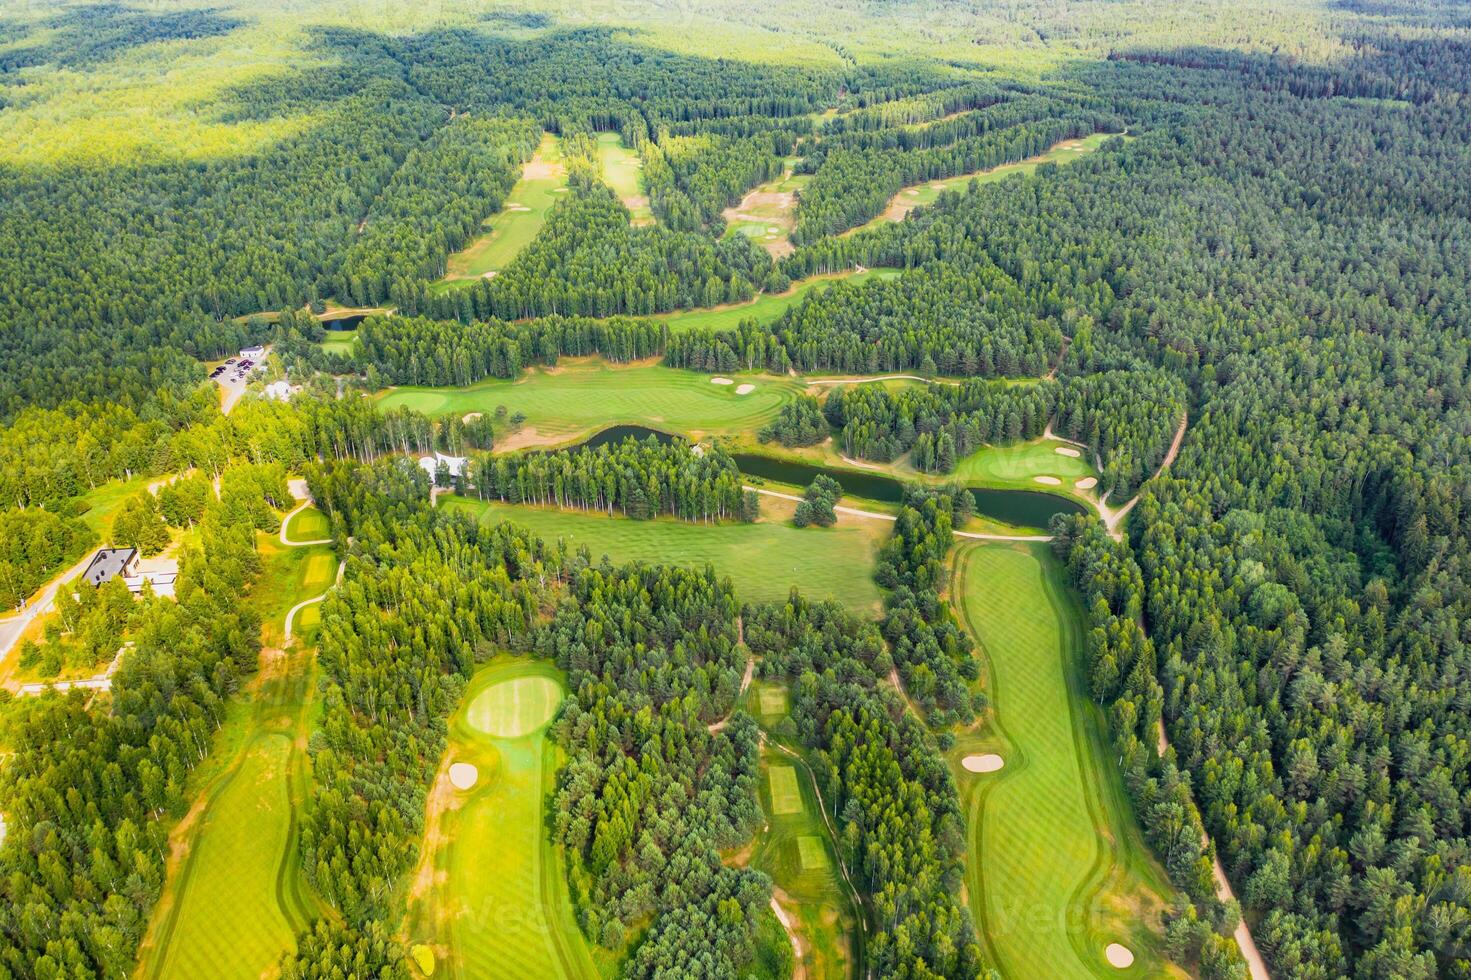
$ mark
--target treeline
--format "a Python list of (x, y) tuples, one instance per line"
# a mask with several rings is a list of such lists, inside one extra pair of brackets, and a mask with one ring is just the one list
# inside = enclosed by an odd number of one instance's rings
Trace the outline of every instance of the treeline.
[(659, 220), (671, 228), (689, 231), (709, 227), (717, 223), (723, 209), (737, 203), (748, 189), (775, 178), (782, 172), (783, 162), (780, 154), (790, 149), (791, 140), (760, 134), (749, 138), (738, 139), (709, 136), (673, 137), (645, 144), (641, 156), (651, 206)]
[(489, 377), (515, 378), (532, 365), (554, 365), (559, 357), (597, 355), (618, 363), (656, 356), (664, 350), (666, 328), (650, 320), (618, 316), (607, 318), (549, 315), (526, 321), (437, 319), (407, 316), (370, 317), (359, 326), (357, 347), (351, 363), (375, 381), (394, 384), (466, 386)]
[(954, 724), (970, 724), (985, 698), (970, 690), (979, 675), (971, 638), (961, 630), (950, 605), (945, 598), (946, 556), (953, 542), (953, 524), (969, 519), (973, 498), (965, 491), (952, 497), (949, 493), (912, 490), (900, 511), (892, 537), (879, 552), (875, 580), (887, 590), (882, 632), (892, 646), (892, 656), (906, 692), (925, 711), (928, 723), (938, 730)]
[(1062, 349), (1062, 331), (1046, 310), (1039, 309), (1007, 274), (988, 261), (973, 263), (936, 264), (910, 270), (892, 279), (876, 279), (857, 285), (840, 282), (811, 293), (767, 328), (748, 321), (731, 331), (691, 330), (669, 338), (666, 357), (673, 366), (710, 371), (761, 370), (782, 374), (794, 369), (800, 373), (913, 371), (928, 375), (977, 376), (1039, 376), (1046, 373)]
[(1111, 738), (1119, 754), (1130, 797), (1149, 845), (1162, 862), (1172, 883), (1189, 899), (1185, 907), (1172, 909), (1167, 918), (1167, 945), (1171, 960), (1198, 962), (1206, 980), (1232, 980), (1243, 975), (1245, 965), (1232, 936), (1241, 914), (1236, 902), (1223, 903), (1217, 898), (1213, 869), (1214, 855), (1192, 792), (1192, 770), (1181, 770), (1174, 752), (1159, 749), (1164, 692), (1159, 683), (1156, 649), (1143, 627), (1145, 595), (1143, 576), (1127, 545), (1111, 538), (1102, 522), (1084, 517), (1061, 517), (1055, 522), (1053, 547), (1066, 568), (1069, 582), (1081, 594), (1087, 618), (1086, 665), (1092, 698), (1105, 709)]
[(375, 305), (412, 294), (413, 282), (443, 277), (447, 255), (463, 246), (479, 230), (483, 218), (498, 211), (540, 138), (540, 129), (525, 119), (489, 119), (466, 115), (455, 117), (409, 154), (360, 222), (355, 242), (347, 249), (339, 279), (331, 294), (356, 305)]
[(959, 385), (916, 385), (892, 390), (877, 384), (837, 386), (824, 403), (824, 415), (840, 431), (837, 438), (846, 456), (890, 463), (912, 449), (914, 467), (926, 472), (950, 473), (960, 459), (987, 444), (1006, 444), (1041, 437), (1057, 402), (1058, 383), (1045, 380), (1027, 386), (970, 380)]
[(441, 318), (462, 315), (466, 307), (474, 318), (514, 319), (552, 314), (597, 316), (644, 315), (687, 307), (707, 306), (750, 299), (772, 270), (769, 256), (743, 236), (719, 241), (695, 232), (677, 231), (660, 225), (632, 228), (628, 211), (609, 188), (599, 182), (581, 181), (569, 174), (572, 194), (554, 206), (540, 234), (494, 279), (480, 280), (450, 296), (432, 296), (423, 291), (403, 304)]
[[(718, 581), (714, 574), (662, 567), (586, 567), (585, 557), (553, 619), (538, 638), (538, 647), (567, 672), (571, 696), (553, 733), (569, 754), (553, 799), (553, 833), (570, 854), (569, 880), (579, 921), (590, 940), (618, 953), (650, 922), (622, 969), (624, 977), (737, 976), (754, 952), (753, 923), (770, 902), (770, 881), (761, 873), (723, 865), (719, 851), (743, 845), (761, 818), (756, 801), (759, 730), (746, 712), (733, 709), (740, 688), (744, 656), (738, 645), (737, 604), (728, 580)], [(711, 733), (709, 725), (728, 716), (726, 727)]]
[(55, 573), (78, 560), (97, 540), (96, 534), (79, 520), (36, 508), (0, 512), (0, 571), (0, 609), (17, 608)]
[(480, 498), (581, 510), (616, 511), (638, 520), (666, 516), (694, 522), (754, 521), (758, 515), (755, 494), (742, 492), (741, 476), (732, 459), (718, 447), (704, 450), (677, 439), (663, 443), (652, 435), (641, 441), (631, 437), (617, 443), (546, 452), (527, 452), (479, 457), (472, 465), (474, 485)]
[(787, 680), (792, 690), (791, 716), (799, 738), (808, 750), (829, 818), (836, 823), (835, 845), (865, 899), (860, 913), (869, 920), (866, 956), (874, 975), (886, 977), (941, 977), (972, 980), (985, 972), (970, 915), (957, 898), (962, 878), (965, 825), (953, 779), (932, 737), (880, 678), (891, 669), (890, 654), (878, 629), (833, 603), (811, 604), (794, 592), (786, 603), (748, 608), (743, 619), (746, 644), (761, 657), (762, 677)]
[(7, 711), (7, 745), (12, 749), (0, 777), (0, 800), (8, 828), (0, 856), (0, 966), (11, 976), (126, 976), (133, 972), (137, 947), (164, 882), (169, 823), (184, 814), (189, 773), (206, 759), (230, 698), (258, 662), (260, 622), (242, 598), (259, 571), (252, 521), (235, 506), (214, 502), (203, 517), (198, 543), (183, 547), (175, 601), (149, 603), (131, 632), (134, 643), (114, 676), (109, 696), (89, 710), (90, 692), (76, 691), (16, 701)]
[(800, 245), (852, 228), (882, 213), (889, 200), (907, 185), (964, 175), (1037, 156), (1058, 142), (1120, 127), (1116, 116), (1071, 108), (1062, 118), (1039, 120), (965, 137), (962, 127), (956, 127), (956, 142), (905, 152), (889, 146), (857, 151), (841, 149), (826, 154), (802, 193), (792, 242)]
[(1102, 483), (1121, 499), (1127, 498), (1162, 465), (1179, 426), (1185, 422), (1185, 385), (1176, 377), (1165, 372), (1117, 370), (1071, 378), (1060, 388), (1057, 410), (1057, 432), (1068, 439), (1084, 443), (1103, 463)]

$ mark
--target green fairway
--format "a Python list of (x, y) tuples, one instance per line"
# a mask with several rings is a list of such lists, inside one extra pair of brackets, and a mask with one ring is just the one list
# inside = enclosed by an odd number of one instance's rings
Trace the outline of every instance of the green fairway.
[(633, 226), (653, 224), (655, 218), (650, 208), (642, 173), (642, 161), (634, 150), (625, 146), (620, 134), (616, 132), (605, 132), (597, 136), (597, 155), (603, 179), (616, 193), (630, 212)]
[(1037, 489), (1045, 487), (1075, 495), (1087, 494), (1087, 488), (1077, 488), (1077, 482), (1092, 478), (1096, 480), (1098, 475), (1092, 464), (1090, 451), (1058, 440), (1041, 439), (1007, 446), (987, 446), (959, 460), (955, 472), (948, 477), (968, 484), (1021, 489)]
[(897, 268), (874, 268), (861, 271), (851, 270), (839, 273), (815, 275), (796, 283), (784, 293), (759, 295), (749, 302), (656, 315), (652, 319), (666, 321), (673, 333), (701, 329), (721, 331), (732, 330), (745, 320), (752, 319), (763, 325), (772, 323), (789, 309), (797, 305), (812, 291), (825, 288), (834, 282), (845, 281), (857, 284), (872, 279), (892, 279), (904, 271)]
[(320, 343), (320, 347), (324, 353), (344, 356), (349, 356), (355, 348), (357, 341), (357, 330), (335, 330), (328, 331), (326, 336)]
[(901, 189), (890, 201), (884, 213), (844, 234), (851, 234), (889, 222), (902, 220), (915, 207), (930, 205), (945, 191), (965, 191), (973, 181), (979, 184), (991, 183), (1017, 174), (1031, 174), (1041, 165), (1047, 163), (1066, 164), (1094, 151), (1108, 139), (1117, 134), (1096, 133), (1083, 138), (1067, 140), (1056, 145), (1043, 154), (1020, 161), (977, 172), (917, 184)]
[[(503, 404), (509, 414), (523, 413), (526, 418), (523, 428), (510, 436), (497, 438), (497, 449), (564, 443), (616, 424), (637, 424), (694, 436), (758, 430), (802, 387), (792, 378), (765, 376), (741, 376), (734, 385), (714, 385), (709, 375), (652, 365), (617, 367), (596, 359), (564, 359), (556, 369), (533, 369), (515, 381), (494, 379), (466, 387), (402, 387), (388, 390), (378, 404), (384, 410), (405, 406), (432, 416), (478, 412), (491, 413)], [(740, 383), (756, 386), (749, 394), (736, 394)]]
[[(1083, 639), (1082, 614), (1063, 582), (1060, 568), (1046, 545), (971, 545), (958, 550), (952, 591), (966, 626), (979, 641), (990, 677), (986, 688), (994, 706), (994, 721), (976, 732), (962, 732), (949, 756), (969, 814), (968, 896), (987, 955), (1005, 976), (1066, 978), (1159, 976), (1167, 969), (1162, 957), (1158, 914), (1171, 893), (1163, 872), (1144, 847), (1105, 736), (1102, 713), (1088, 701), (1080, 667)], [(1002, 771), (982, 774), (967, 772), (960, 762), (966, 755), (995, 752), (1004, 758)], [(1116, 971), (1104, 958), (1105, 947), (1114, 941), (1129, 947), (1137, 957), (1132, 968)]]
[(326, 547), (290, 548), (263, 532), (257, 538), (264, 574), (246, 600), (263, 618), (261, 668), (229, 707), (210, 756), (189, 775), (191, 795), (199, 801), (172, 833), (168, 878), (139, 958), (139, 977), (148, 980), (201, 976), (248, 979), (271, 974), (282, 955), (295, 948), (295, 937), (321, 912), (297, 865), (296, 814), (307, 798), (308, 764), (306, 748), (316, 681), (314, 653), (305, 642), (280, 650), (285, 609), (331, 585), (336, 563)]
[(523, 525), (550, 543), (564, 538), (572, 549), (586, 545), (595, 559), (606, 553), (614, 562), (643, 561), (701, 568), (710, 564), (719, 576), (730, 577), (741, 602), (768, 602), (784, 600), (795, 585), (813, 599), (834, 599), (855, 611), (867, 613), (878, 609), (880, 594), (872, 578), (874, 555), (889, 526), (873, 521), (855, 521), (830, 528), (795, 529), (789, 522), (791, 510), (780, 501), (762, 500), (764, 519), (756, 524), (705, 525), (668, 520), (647, 521), (451, 497), (442, 499), (439, 505), (465, 511), (483, 521), (508, 521)]
[(776, 897), (788, 915), (805, 951), (801, 964), (808, 980), (842, 980), (861, 975), (861, 947), (854, 949), (859, 924), (855, 914), (854, 895), (839, 866), (827, 823), (820, 811), (816, 789), (810, 771), (793, 756), (769, 742), (762, 748), (761, 761), (768, 777), (762, 780), (760, 802), (768, 820), (757, 834), (750, 864), (772, 877)]
[(255, 979), (274, 968), (282, 953), (294, 948), (295, 931), (305, 923), (291, 923), (277, 902), (277, 880), (282, 861), (286, 859), (293, 820), (287, 775), (293, 746), (288, 736), (277, 734), (258, 737), (250, 746), (237, 769), (218, 792), (202, 816), (194, 849), (186, 860), (177, 914), (173, 918), (166, 950), (152, 976)]
[[(440, 974), (451, 977), (516, 976), (596, 980), (598, 973), (583, 937), (576, 924), (555, 849), (548, 837), (542, 809), (558, 764), (557, 749), (545, 736), (545, 727), (564, 693), (559, 673), (549, 664), (502, 656), (480, 670), (469, 684), (462, 707), (451, 717), (445, 762), (472, 764), (479, 771), (474, 785), (465, 791), (449, 785), (442, 769), (431, 798), (431, 813), (425, 840), (425, 888), (411, 899), (408, 930), (412, 942), (426, 944), (436, 953)], [(534, 690), (535, 712), (527, 713), (524, 694)], [(485, 729), (517, 733), (512, 738), (486, 735)]]
[(785, 687), (761, 685), (756, 692), (757, 703), (759, 706), (758, 713), (765, 718), (776, 720), (788, 714), (788, 694)]
[(552, 206), (563, 197), (567, 179), (559, 141), (552, 134), (544, 134), (539, 148), (525, 166), (521, 177), (507, 196), (498, 213), (486, 219), (484, 226), (489, 230), (460, 251), (448, 257), (446, 278), (432, 287), (430, 291), (440, 291), (456, 282), (468, 282), (504, 269), (539, 233)]
[(309, 506), (293, 514), (286, 526), (286, 541), (296, 543), (324, 540), (331, 536), (329, 517), (314, 507)]

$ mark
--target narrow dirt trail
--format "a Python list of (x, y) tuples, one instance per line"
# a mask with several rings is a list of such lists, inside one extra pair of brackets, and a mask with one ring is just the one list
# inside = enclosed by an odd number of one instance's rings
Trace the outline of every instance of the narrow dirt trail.
[[(1252, 980), (1271, 980), (1270, 973), (1251, 933), (1243, 914), (1233, 935), (1246, 963)], [(1213, 860), (1213, 875), (1215, 880), (1217, 896), (1223, 902), (1232, 901), (1235, 896), (1218, 852)], [(1162, 720), (1157, 725), (1157, 746), (1161, 757), (1169, 750), (1170, 744)]]
[[(1143, 486), (1135, 496), (1116, 510), (1109, 511), (1101, 499), (1098, 508), (1110, 533), (1116, 538), (1122, 535), (1118, 528), (1123, 519), (1135, 506), (1142, 495)], [(1182, 417), (1166, 456), (1156, 471), (1145, 483), (1157, 478), (1172, 464), (1177, 456), (1188, 425), (1188, 409)]]

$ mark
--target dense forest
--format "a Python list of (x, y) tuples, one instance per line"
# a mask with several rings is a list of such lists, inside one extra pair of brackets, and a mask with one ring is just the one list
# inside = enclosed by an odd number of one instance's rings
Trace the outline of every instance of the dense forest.
[[(920, 493), (903, 503), (875, 568), (885, 605), (877, 623), (805, 599), (747, 609), (708, 571), (611, 566), (431, 508), (425, 474), (402, 456), (491, 448), (495, 424), (377, 409), (361, 387), (470, 384), (585, 353), (714, 373), (918, 373), (934, 384), (846, 387), (784, 408), (765, 435), (793, 447), (832, 436), (844, 455), (944, 474), (977, 448), (1055, 432), (1097, 454), (1110, 501), (1141, 494), (1117, 538), (1094, 519), (1058, 522), (1053, 543), (1086, 612), (1088, 689), (1104, 709), (1143, 833), (1184, 897), (1163, 926), (1169, 957), (1208, 978), (1242, 975), (1230, 930), (1244, 915), (1275, 977), (1455, 978), (1471, 971), (1471, 698), (1471, 183), (1471, 25), (1453, 5), (1354, 2), (1264, 15), (1228, 39), (1195, 14), (1175, 11), (1141, 36), (1137, 11), (1085, 3), (987, 26), (1039, 56), (974, 68), (989, 35), (936, 19), (912, 57), (826, 37), (827, 61), (679, 55), (627, 33), (536, 18), (408, 30), (301, 26), (303, 51), (191, 93), (187, 115), (269, 137), (216, 152), (0, 162), (0, 601), (8, 609), (96, 543), (98, 488), (128, 481), (105, 528), (148, 551), (187, 527), (176, 601), (123, 602), (115, 588), (62, 597), (59, 627), (19, 654), (43, 672), (98, 662), (125, 634), (135, 645), (100, 704), (76, 692), (3, 704), (0, 972), (17, 977), (127, 976), (163, 880), (167, 830), (259, 650), (260, 625), (240, 600), (260, 572), (255, 533), (276, 531), (286, 472), (306, 472), (346, 564), (344, 585), (324, 603), (319, 659), (325, 690), (299, 852), (309, 880), (336, 911), (301, 936), (284, 975), (408, 977), (394, 918), (452, 709), (475, 666), (495, 649), (553, 658), (573, 683), (554, 733), (571, 760), (557, 782), (555, 838), (570, 853), (578, 923), (630, 976), (739, 976), (751, 969), (771, 883), (719, 860), (756, 829), (757, 730), (736, 703), (744, 644), (792, 694), (792, 720), (838, 826), (840, 856), (859, 882), (876, 976), (977, 977), (988, 967), (959, 894), (964, 815), (939, 747), (949, 726), (987, 720), (971, 649), (945, 601), (944, 558), (967, 499)], [(247, 15), (98, 5), (0, 18), (0, 116), (38, 127), (55, 108), (46, 93), (198, 43), (230, 49)], [(750, 520), (755, 513), (727, 456), (627, 443), (594, 451), (479, 458), (473, 481), (481, 495), (687, 520)], [(543, 131), (562, 139), (570, 180), (540, 234), (495, 278), (433, 291), (447, 260), (499, 206)], [(719, 212), (790, 161), (799, 173), (793, 253), (780, 260), (724, 227)], [(307, 390), (287, 406), (249, 396), (225, 416), (201, 364), (265, 340)], [(737, 301), (857, 267), (900, 273), (811, 291), (768, 322), (671, 333), (648, 314)], [(899, 222), (870, 222), (904, 186), (1025, 159), (1074, 136), (1121, 133), (1068, 163), (945, 193)], [(637, 153), (656, 222), (639, 228), (591, 161), (595, 137), (613, 131)], [(353, 354), (323, 354), (315, 317), (327, 301), (397, 308), (364, 322)], [(837, 492), (817, 484), (804, 514), (823, 524)], [(1234, 883), (1239, 909), (1215, 900), (1213, 856)]]

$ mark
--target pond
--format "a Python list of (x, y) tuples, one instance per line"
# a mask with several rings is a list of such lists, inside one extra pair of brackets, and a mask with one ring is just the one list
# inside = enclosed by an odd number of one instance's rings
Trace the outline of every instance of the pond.
[[(804, 487), (820, 472), (837, 480), (846, 494), (889, 503), (900, 503), (903, 499), (904, 485), (901, 481), (882, 474), (830, 469), (796, 461), (778, 459), (757, 454), (741, 453), (733, 457), (740, 470), (747, 475)], [(1054, 514), (1085, 514), (1087, 509), (1077, 502), (1056, 494), (1026, 490), (1006, 490), (988, 487), (970, 487), (978, 514), (1014, 526), (1046, 529)]]
[(356, 330), (361, 323), (367, 318), (365, 314), (352, 314), (333, 319), (322, 319), (322, 324), (327, 331), (347, 331)]
[(651, 436), (661, 443), (669, 444), (679, 437), (669, 433), (639, 425), (620, 424), (601, 430), (573, 448), (597, 449), (602, 446), (621, 442), (631, 437), (641, 441)]

